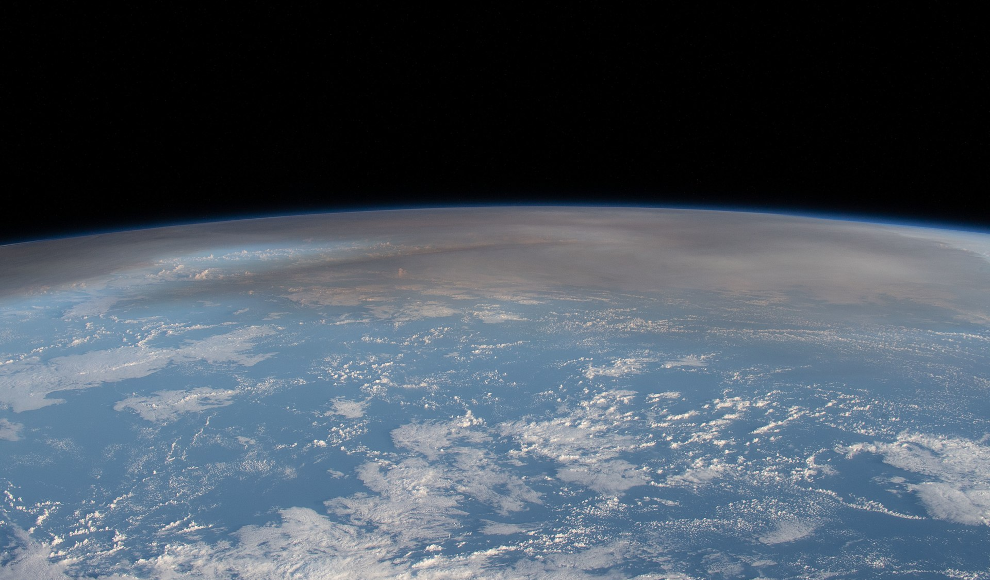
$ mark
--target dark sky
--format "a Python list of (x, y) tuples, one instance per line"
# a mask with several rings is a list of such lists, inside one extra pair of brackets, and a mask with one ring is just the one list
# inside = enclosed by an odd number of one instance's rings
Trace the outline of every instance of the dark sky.
[(975, 16), (944, 11), (891, 13), (861, 7), (855, 12), (752, 13), (749, 8), (689, 15), (576, 3), (532, 13), (501, 9), (435, 14), (373, 10), (361, 15), (248, 5), (230, 14), (143, 8), (133, 13), (44, 13), (25, 19), (12, 45), (15, 58), (4, 92), (10, 187), (5, 198), (23, 203), (15, 218), (7, 219), (0, 241), (208, 219), (342, 209), (459, 204), (528, 203), (617, 203), (853, 214), (862, 217), (986, 227), (988, 142), (987, 63)]

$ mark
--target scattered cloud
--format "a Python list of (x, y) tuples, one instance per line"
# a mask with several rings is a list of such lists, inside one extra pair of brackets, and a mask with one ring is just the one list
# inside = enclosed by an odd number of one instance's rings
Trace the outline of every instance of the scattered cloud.
[(311, 287), (290, 288), (284, 297), (303, 306), (359, 306), (368, 303), (382, 300), (385, 294), (383, 286), (374, 285), (374, 286), (334, 287), (315, 286)]
[(620, 494), (632, 487), (647, 484), (651, 480), (644, 472), (642, 468), (626, 461), (618, 460), (595, 461), (591, 464), (574, 464), (557, 470), (557, 477), (563, 481), (579, 484), (604, 494), (613, 495)]
[(461, 526), (460, 517), (467, 514), (460, 507), (466, 496), (487, 505), (500, 514), (522, 511), (530, 504), (541, 503), (540, 496), (521, 479), (500, 467), (497, 458), (491, 451), (475, 445), (491, 440), (484, 423), (469, 411), (463, 416), (442, 422), (411, 423), (393, 430), (392, 439), (397, 448), (412, 451), (415, 455), (393, 462), (383, 460), (367, 462), (358, 469), (358, 477), (373, 494), (361, 493), (326, 501), (329, 510), (357, 525), (372, 525), (398, 537), (404, 544), (424, 540), (434, 541), (446, 537)]
[(527, 319), (521, 315), (505, 311), (499, 308), (491, 307), (476, 311), (471, 313), (482, 322), (488, 324), (494, 324), (513, 321), (526, 321)]
[(410, 303), (400, 304), (394, 304), (388, 303), (375, 306), (369, 309), (376, 318), (389, 320), (399, 323), (403, 323), (434, 318), (441, 318), (461, 315), (460, 311), (438, 302), (425, 302), (415, 301)]
[[(4, 560), (3, 564), (0, 568), (0, 580), (22, 580), (28, 578), (39, 580), (67, 580), (71, 578), (66, 572), (67, 567), (64, 562), (54, 562), (49, 559), (50, 549), (47, 545), (33, 540), (27, 532), (8, 524), (1, 526), (7, 531), (11, 532), (15, 540), (16, 548), (12, 550), (12, 558)], [(107, 577), (101, 577), (107, 580), (113, 580)]]
[(971, 525), (990, 525), (990, 447), (967, 439), (903, 432), (892, 442), (862, 443), (838, 449), (851, 457), (863, 451), (881, 455), (885, 463), (921, 476), (923, 481), (914, 483), (904, 480), (899, 483), (916, 495), (933, 518)]
[(664, 391), (666, 392), (651, 393), (646, 396), (646, 403), (654, 403), (658, 402), (662, 400), (669, 400), (678, 399), (682, 396), (680, 392), (676, 391)]
[(688, 367), (699, 368), (707, 367), (707, 360), (710, 356), (686, 355), (677, 359), (665, 361), (662, 366), (665, 368)]
[(11, 422), (4, 418), (0, 418), (0, 440), (16, 441), (20, 439), (20, 432), (23, 427), (23, 424)]
[(419, 541), (432, 541), (444, 538), (460, 527), (459, 517), (468, 514), (457, 507), (463, 496), (452, 491), (457, 483), (441, 469), (420, 458), (410, 458), (394, 465), (370, 462), (363, 464), (358, 470), (358, 477), (374, 494), (361, 493), (327, 501), (326, 505), (332, 513), (347, 518), (356, 525), (373, 527), (395, 536), (403, 543), (410, 545)]
[(580, 484), (605, 494), (617, 494), (636, 486), (648, 483), (650, 479), (646, 472), (619, 458), (623, 454), (654, 444), (621, 431), (626, 423), (635, 420), (634, 414), (622, 408), (629, 406), (635, 395), (635, 391), (615, 390), (602, 393), (580, 403), (579, 407), (564, 416), (542, 421), (521, 421), (507, 422), (500, 425), (502, 435), (515, 439), (519, 445), (518, 455), (534, 455), (550, 458), (562, 464), (557, 473), (559, 479)]
[(758, 537), (759, 541), (765, 544), (772, 545), (791, 542), (808, 537), (815, 531), (816, 525), (812, 522), (802, 520), (792, 516), (787, 516), (779, 519), (774, 529), (769, 532)]
[(486, 521), (480, 530), (482, 534), (495, 535), (509, 535), (528, 532), (529, 528), (519, 524), (506, 523), (490, 521)]
[(653, 359), (640, 357), (625, 358), (617, 359), (610, 365), (596, 366), (589, 364), (587, 369), (584, 372), (584, 376), (589, 379), (593, 379), (599, 376), (612, 377), (620, 377), (632, 374), (638, 374), (643, 372), (646, 363), (653, 362)]
[[(382, 531), (340, 522), (307, 508), (295, 507), (279, 511), (280, 521), (261, 526), (247, 526), (236, 531), (236, 544), (170, 543), (158, 557), (137, 561), (135, 568), (150, 578), (177, 578), (177, 571), (182, 571), (182, 577), (200, 580), (216, 580), (234, 577), (250, 580), (267, 580), (273, 578), (309, 578), (315, 580), (374, 579), (441, 580), (475, 578), (483, 580), (568, 578), (578, 580), (628, 578), (616, 568), (628, 555), (630, 545), (620, 542), (549, 554), (538, 560), (517, 547), (507, 545), (447, 556), (441, 543), (419, 543), (411, 550), (393, 536)], [(689, 578), (681, 575), (649, 574), (636, 577), (642, 580), (666, 578)]]
[(163, 369), (171, 363), (186, 363), (200, 361), (216, 364), (229, 363), (245, 366), (252, 366), (272, 355), (251, 353), (255, 342), (262, 337), (276, 333), (273, 328), (266, 326), (251, 326), (187, 343), (177, 348), (155, 348), (140, 344), (59, 357), (43, 362), (38, 357), (28, 358), (0, 367), (0, 402), (10, 405), (15, 412), (34, 410), (63, 401), (59, 399), (49, 399), (46, 395), (58, 391), (86, 389), (109, 383), (148, 376)]
[(711, 460), (707, 460), (700, 458), (692, 463), (684, 472), (667, 478), (667, 485), (679, 485), (698, 486), (706, 484), (721, 477), (731, 469), (730, 466), (717, 459)]
[(333, 413), (347, 418), (354, 419), (364, 416), (368, 401), (355, 401), (343, 399), (337, 399), (333, 401)]
[(91, 316), (104, 316), (121, 298), (117, 296), (98, 296), (96, 297), (91, 297), (80, 303), (66, 310), (64, 314), (64, 318), (83, 318)]
[(231, 389), (215, 389), (208, 386), (194, 389), (184, 390), (159, 391), (149, 396), (133, 396), (116, 403), (114, 409), (118, 411), (129, 409), (136, 412), (145, 420), (158, 423), (165, 423), (173, 420), (181, 414), (198, 412), (208, 409), (230, 405), (238, 391)]

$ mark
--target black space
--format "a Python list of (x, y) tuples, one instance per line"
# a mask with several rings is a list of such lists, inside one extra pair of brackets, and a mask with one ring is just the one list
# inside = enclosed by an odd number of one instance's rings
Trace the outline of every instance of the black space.
[(160, 6), (127, 12), (35, 13), (18, 21), (2, 95), (8, 184), (2, 242), (177, 222), (328, 210), (500, 203), (617, 203), (821, 213), (987, 229), (988, 67), (978, 18), (948, 9), (888, 12), (861, 6), (850, 12), (803, 8), (792, 13), (753, 13), (751, 7), (688, 15), (586, 4), (555, 5), (539, 12), (496, 9), (434, 14), (373, 9), (359, 16), (326, 10), (299, 10), (248, 3), (227, 14)]

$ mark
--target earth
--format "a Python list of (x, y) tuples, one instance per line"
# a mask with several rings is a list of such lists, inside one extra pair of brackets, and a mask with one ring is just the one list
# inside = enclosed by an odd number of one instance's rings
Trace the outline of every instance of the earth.
[(0, 246), (0, 578), (990, 578), (990, 235), (937, 228), (740, 212), (622, 208), (504, 207), (343, 213), (194, 224)]

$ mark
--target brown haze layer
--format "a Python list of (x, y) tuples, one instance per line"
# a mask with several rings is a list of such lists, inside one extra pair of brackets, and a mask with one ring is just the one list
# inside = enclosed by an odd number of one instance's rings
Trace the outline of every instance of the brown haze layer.
[[(288, 248), (301, 244), (324, 244), (342, 248), (314, 259), (273, 262), (267, 270), (250, 273), (250, 284), (327, 286), (342, 296), (350, 292), (358, 301), (363, 288), (413, 284), (419, 288), (554, 289), (580, 288), (637, 293), (652, 293), (701, 291), (773, 302), (869, 306), (881, 309), (935, 308), (971, 322), (986, 323), (990, 314), (990, 261), (979, 251), (990, 246), (984, 234), (941, 235), (935, 230), (765, 214), (687, 210), (590, 208), (474, 208), (388, 211), (297, 216), (178, 226), (28, 243), (0, 247), (0, 299), (96, 282), (100, 278), (196, 252), (222, 251), (246, 246)], [(205, 280), (200, 289), (216, 292), (248, 281), (229, 275), (221, 279)]]

